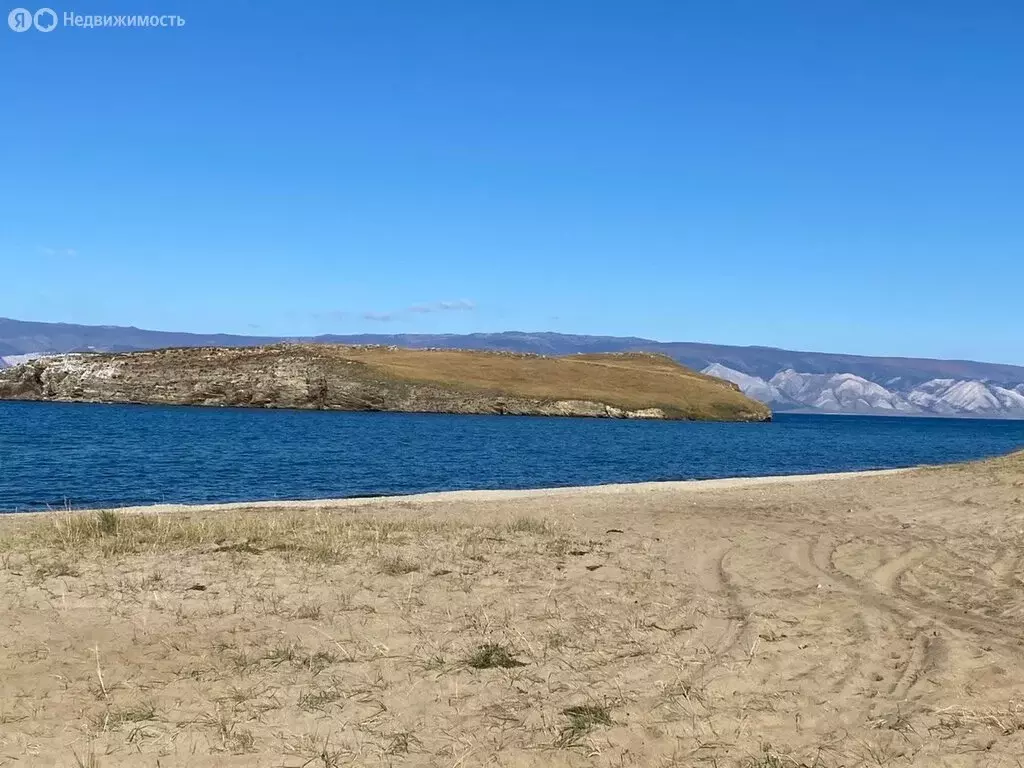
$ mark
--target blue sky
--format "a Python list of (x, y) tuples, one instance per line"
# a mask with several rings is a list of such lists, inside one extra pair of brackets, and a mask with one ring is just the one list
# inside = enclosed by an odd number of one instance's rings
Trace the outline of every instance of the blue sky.
[(548, 330), (865, 353), (960, 357), (1024, 364), (1020, 309), (1024, 275), (1024, 6), (1016, 2), (612, 2), (600, 0), (263, 3), (254, 1), (81, 2), (57, 14), (179, 13), (187, 23), (176, 29), (72, 29), (17, 34), (0, 26), (0, 317), (182, 330), (275, 334)]

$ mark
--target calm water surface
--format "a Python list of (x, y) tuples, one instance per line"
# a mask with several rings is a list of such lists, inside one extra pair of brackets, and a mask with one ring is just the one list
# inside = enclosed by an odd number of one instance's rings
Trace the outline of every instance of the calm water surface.
[(0, 511), (178, 502), (210, 502), (400, 494), (439, 490), (549, 487), (620, 482), (789, 474), (896, 467), (980, 458), (1024, 447), (1024, 421), (1011, 421), (781, 415), (772, 424), (738, 424), (622, 421), (533, 417), (352, 413), (180, 407), (0, 402)]

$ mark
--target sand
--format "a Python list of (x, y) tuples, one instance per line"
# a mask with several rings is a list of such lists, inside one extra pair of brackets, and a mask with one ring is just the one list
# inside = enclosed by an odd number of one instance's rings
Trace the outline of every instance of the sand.
[(1024, 744), (1024, 453), (983, 463), (908, 471), (506, 492), (464, 492), (401, 498), (123, 511), (113, 515), (17, 515), (0, 520), (0, 765), (185, 766), (497, 765), (518, 766), (1020, 766)]

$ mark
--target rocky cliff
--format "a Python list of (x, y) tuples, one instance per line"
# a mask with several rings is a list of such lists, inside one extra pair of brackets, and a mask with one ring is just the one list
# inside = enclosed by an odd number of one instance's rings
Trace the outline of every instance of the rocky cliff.
[(403, 348), (299, 344), (282, 344), (248, 348), (183, 348), (114, 354), (71, 354), (37, 359), (0, 371), (0, 399), (294, 408), (339, 410), (585, 416), (628, 418), (768, 421), (772, 411), (742, 394), (735, 385), (691, 371), (664, 356), (638, 353), (550, 357), (522, 354), (451, 350), (411, 350)]

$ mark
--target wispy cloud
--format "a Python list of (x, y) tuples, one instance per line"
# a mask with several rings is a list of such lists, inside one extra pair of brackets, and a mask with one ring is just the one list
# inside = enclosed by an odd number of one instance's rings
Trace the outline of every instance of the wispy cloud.
[(355, 313), (345, 310), (336, 310), (318, 311), (311, 313), (313, 320), (324, 323), (335, 323), (358, 318), (366, 321), (377, 322), (393, 322), (412, 315), (416, 315), (456, 311), (474, 311), (477, 307), (476, 302), (466, 299), (439, 301), (417, 304), (400, 310), (380, 311), (371, 310)]
[(425, 304), (419, 304), (408, 308), (409, 312), (421, 314), (449, 311), (472, 311), (476, 309), (476, 303), (469, 300), (462, 299), (453, 301), (441, 301)]
[(78, 255), (77, 250), (72, 248), (56, 248), (40, 246), (37, 246), (37, 251), (42, 255), (48, 257), (74, 257)]

